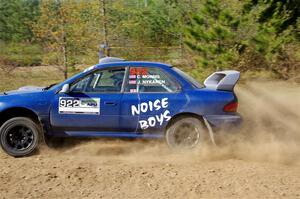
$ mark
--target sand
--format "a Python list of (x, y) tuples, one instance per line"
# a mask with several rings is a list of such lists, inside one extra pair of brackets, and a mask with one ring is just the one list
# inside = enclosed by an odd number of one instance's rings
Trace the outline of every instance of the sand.
[(242, 127), (235, 133), (220, 132), (216, 135), (217, 147), (208, 143), (204, 143), (192, 151), (171, 151), (163, 141), (159, 141), (100, 139), (68, 139), (63, 146), (55, 149), (50, 149), (44, 146), (33, 156), (22, 158), (13, 158), (0, 151), (0, 198), (300, 198), (300, 85), (281, 82), (250, 82), (238, 87), (236, 91), (240, 101), (239, 111), (243, 116), (245, 121)]

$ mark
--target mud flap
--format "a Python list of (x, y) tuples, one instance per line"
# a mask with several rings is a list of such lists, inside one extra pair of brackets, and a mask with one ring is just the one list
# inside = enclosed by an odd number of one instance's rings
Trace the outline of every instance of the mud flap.
[(204, 122), (209, 132), (209, 134), (211, 141), (214, 146), (216, 146), (215, 139), (214, 138), (214, 134), (210, 124), (209, 123), (206, 118), (202, 118), (204, 119)]

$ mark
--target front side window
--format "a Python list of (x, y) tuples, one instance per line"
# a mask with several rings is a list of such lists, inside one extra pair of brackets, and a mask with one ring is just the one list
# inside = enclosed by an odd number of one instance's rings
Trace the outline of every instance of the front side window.
[(72, 85), (71, 86), (71, 92), (80, 93), (84, 93), (97, 92), (101, 93), (110, 92), (121, 92), (123, 82), (125, 73), (125, 68), (120, 68), (122, 69), (111, 69), (99, 70), (92, 73), (86, 76)]
[(169, 75), (161, 69), (160, 68), (146, 67), (131, 67), (129, 71), (129, 76), (125, 92), (140, 92), (149, 93), (154, 92), (152, 93), (160, 92), (158, 93), (164, 92), (168, 93), (173, 92), (178, 92), (180, 89), (180, 87), (176, 80), (175, 80)]

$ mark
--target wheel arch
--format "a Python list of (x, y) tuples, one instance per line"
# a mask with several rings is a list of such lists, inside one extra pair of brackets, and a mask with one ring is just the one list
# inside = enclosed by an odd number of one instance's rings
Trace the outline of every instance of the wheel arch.
[(201, 123), (205, 124), (204, 123), (203, 116), (195, 113), (189, 112), (182, 112), (184, 113), (179, 113), (173, 116), (172, 117), (168, 122), (165, 128), (165, 133), (167, 129), (175, 122), (179, 119), (185, 117), (192, 117), (197, 119), (201, 121)]
[(42, 124), (40, 118), (39, 119), (38, 114), (31, 110), (27, 108), (23, 107), (13, 107), (3, 110), (0, 114), (0, 126), (2, 126), (4, 122), (5, 122), (10, 119), (16, 117), (26, 117), (30, 118), (36, 122), (42, 127)]

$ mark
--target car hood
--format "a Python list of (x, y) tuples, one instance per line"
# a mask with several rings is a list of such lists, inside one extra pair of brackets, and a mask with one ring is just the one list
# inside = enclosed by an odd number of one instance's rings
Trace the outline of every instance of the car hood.
[(42, 90), (46, 87), (30, 86), (26, 86), (22, 87), (18, 88), (20, 89), (5, 92), (1, 94), (7, 95), (12, 94), (17, 94), (21, 93), (19, 94), (28, 93), (34, 93), (44, 91)]

